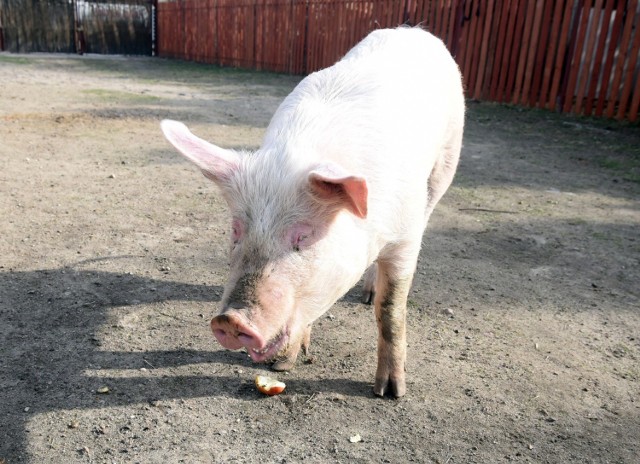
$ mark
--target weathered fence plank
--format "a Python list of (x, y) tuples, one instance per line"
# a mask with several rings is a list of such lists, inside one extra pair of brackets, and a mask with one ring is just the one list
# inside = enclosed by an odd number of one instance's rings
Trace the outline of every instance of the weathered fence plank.
[[(563, 2), (557, 0), (553, 9), (552, 18), (552, 22), (545, 60), (545, 64), (542, 79), (540, 94), (537, 107), (544, 108), (553, 109), (555, 103), (551, 94), (551, 84), (556, 68), (556, 58), (561, 52), (560, 45), (558, 44), (560, 37), (563, 15)], [(551, 7), (547, 11), (552, 12)]]
[(546, 58), (549, 56), (548, 43), (551, 25), (551, 14), (553, 7), (553, 2), (538, 2), (539, 24), (538, 28), (539, 34), (533, 42), (536, 43), (536, 51), (531, 58), (529, 71), (530, 73), (530, 87), (523, 92), (523, 99), (529, 99), (522, 102), (531, 106), (536, 106), (537, 102), (546, 98), (541, 94), (542, 78), (545, 68)]
[(592, 65), (595, 45), (599, 30), (600, 19), (603, 5), (602, 4), (603, 0), (595, 0), (595, 8), (592, 8), (589, 20), (593, 33), (588, 34), (583, 55), (581, 59), (581, 64), (583, 72), (579, 73), (578, 85), (576, 93), (575, 109), (573, 110), (578, 114), (583, 113), (583, 105), (589, 79), (597, 80), (597, 74), (588, 72)]
[(609, 85), (611, 81), (615, 54), (621, 36), (624, 14), (624, 5), (619, 1), (616, 6), (616, 10), (611, 13), (616, 15), (615, 16), (609, 40), (609, 45), (606, 49), (606, 57), (602, 73), (602, 81), (595, 111), (596, 116), (601, 116), (603, 115), (605, 103), (607, 102)]
[(614, 71), (614, 75), (611, 88), (612, 93), (608, 100), (606, 116), (610, 118), (614, 116), (616, 107), (617, 101), (613, 94), (618, 89), (620, 89), (620, 85), (623, 80), (623, 73), (625, 65), (625, 57), (629, 48), (629, 44), (631, 43), (633, 22), (633, 12), (637, 10), (637, 0), (630, 0), (630, 6), (628, 5), (626, 10), (625, 10), (624, 29), (619, 47), (619, 52), (616, 58), (616, 65)]
[(596, 48), (588, 91), (586, 97), (584, 114), (591, 115), (593, 112), (595, 96), (600, 82), (602, 65), (606, 41), (609, 32), (610, 20), (614, 1), (607, 1), (606, 3), (597, 40)]
[[(627, 110), (627, 106), (632, 103), (630, 98), (634, 89), (637, 93), (638, 82), (636, 77), (633, 72), (629, 72), (629, 70), (635, 70), (638, 60), (638, 56), (640, 52), (640, 31), (638, 30), (640, 27), (640, 22), (637, 17), (633, 29), (635, 37), (629, 50), (627, 56), (628, 57), (627, 70), (624, 80), (624, 84), (619, 101), (618, 111), (616, 117), (618, 119), (623, 119)], [(624, 53), (626, 48), (620, 51)], [(637, 107), (635, 110), (637, 116)]]

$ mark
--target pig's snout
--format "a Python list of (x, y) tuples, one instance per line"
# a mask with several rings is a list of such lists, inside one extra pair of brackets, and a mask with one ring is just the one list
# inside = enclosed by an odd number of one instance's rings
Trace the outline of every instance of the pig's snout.
[(287, 328), (283, 329), (270, 339), (265, 338), (258, 330), (241, 312), (233, 311), (227, 311), (215, 317), (211, 320), (211, 328), (216, 338), (223, 347), (230, 349), (238, 349), (244, 347), (255, 362), (262, 362), (272, 360), (277, 356), (281, 355), (282, 350), (285, 350), (289, 341), (289, 334)]
[(244, 347), (250, 350), (258, 350), (263, 347), (264, 341), (261, 335), (243, 315), (237, 312), (226, 312), (214, 317), (211, 321), (211, 328), (215, 337), (223, 347), (234, 350)]

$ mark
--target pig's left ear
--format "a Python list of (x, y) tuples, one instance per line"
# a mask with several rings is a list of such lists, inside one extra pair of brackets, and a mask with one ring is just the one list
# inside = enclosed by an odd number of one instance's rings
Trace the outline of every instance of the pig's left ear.
[(367, 214), (368, 191), (366, 180), (362, 177), (352, 175), (339, 165), (333, 164), (323, 164), (310, 172), (308, 176), (309, 183), (312, 193), (321, 200), (346, 208), (355, 215), (360, 218), (366, 218)]
[(177, 121), (163, 120), (161, 123), (161, 128), (168, 141), (184, 156), (198, 166), (206, 177), (219, 184), (224, 184), (233, 174), (238, 168), (240, 162), (238, 154), (230, 150), (223, 149), (207, 142), (192, 134), (185, 125)]

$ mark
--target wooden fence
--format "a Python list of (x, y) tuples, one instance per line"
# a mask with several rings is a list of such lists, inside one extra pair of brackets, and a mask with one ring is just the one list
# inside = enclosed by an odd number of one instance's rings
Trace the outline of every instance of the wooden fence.
[(0, 50), (23, 53), (28, 52), (47, 52), (121, 54), (152, 54), (152, 14), (153, 0), (0, 0)]
[(57, 1), (47, 2), (11, 0), (0, 0), (0, 37), (1, 50), (6, 50), (14, 52), (59, 52), (68, 53), (74, 51), (74, 12), (73, 3)]
[(640, 7), (637, 0), (158, 0), (158, 54), (162, 56), (232, 66), (298, 74), (306, 74), (332, 64), (371, 30), (403, 24), (421, 25), (443, 39), (457, 60), (465, 79), (468, 98), (504, 102), (574, 113), (637, 121), (640, 102), (639, 68), (640, 38)]

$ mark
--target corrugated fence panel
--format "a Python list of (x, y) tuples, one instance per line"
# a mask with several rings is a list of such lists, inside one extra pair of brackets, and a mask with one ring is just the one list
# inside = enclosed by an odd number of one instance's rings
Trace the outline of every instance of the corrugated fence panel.
[(306, 74), (331, 65), (372, 30), (405, 24), (420, 25), (441, 38), (452, 52), (462, 71), (468, 97), (583, 114), (637, 120), (640, 106), (640, 88), (638, 84), (640, 44), (640, 12), (637, 0), (284, 0), (158, 0), (158, 49), (161, 56), (288, 73)]

